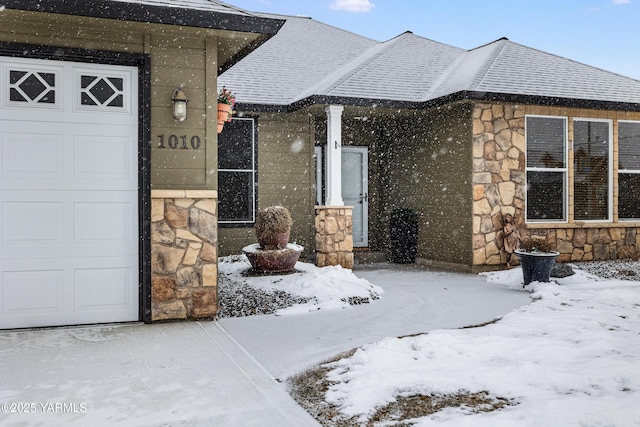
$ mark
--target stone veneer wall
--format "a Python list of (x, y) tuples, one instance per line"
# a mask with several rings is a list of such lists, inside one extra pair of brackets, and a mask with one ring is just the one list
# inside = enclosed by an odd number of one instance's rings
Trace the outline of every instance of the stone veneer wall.
[(502, 217), (508, 213), (514, 216), (518, 228), (522, 228), (524, 224), (525, 145), (524, 120), (525, 111), (522, 106), (494, 104), (475, 104), (473, 112), (473, 266), (506, 264), (506, 254), (501, 250), (503, 245), (498, 233), (502, 228)]
[(559, 262), (603, 260), (622, 258), (632, 255), (636, 252), (636, 248), (640, 248), (640, 227), (614, 227), (610, 228), (598, 227), (597, 228), (553, 229), (529, 229), (527, 235), (538, 236), (547, 240), (553, 245), (560, 254), (558, 258)]
[(218, 311), (217, 300), (217, 190), (152, 190), (151, 258), (152, 280), (152, 320), (211, 318)]
[[(487, 103), (474, 105), (473, 114), (473, 265), (477, 267), (504, 264), (506, 260), (501, 233), (503, 216), (508, 213), (513, 214), (523, 239), (533, 235), (548, 240), (560, 254), (558, 260), (562, 262), (615, 259), (628, 250), (637, 251), (640, 246), (640, 227), (615, 222), (610, 225), (596, 224), (560, 224), (556, 226), (537, 225), (525, 227), (525, 114), (536, 114), (568, 117), (617, 118), (616, 112), (589, 111), (560, 108)], [(639, 120), (640, 116), (633, 118), (626, 116), (620, 118)]]
[(342, 207), (320, 206), (316, 206), (315, 210), (316, 212), (315, 224), (316, 228), (316, 265), (320, 267), (340, 265), (344, 268), (352, 269), (354, 264), (352, 228), (352, 207), (340, 206)]

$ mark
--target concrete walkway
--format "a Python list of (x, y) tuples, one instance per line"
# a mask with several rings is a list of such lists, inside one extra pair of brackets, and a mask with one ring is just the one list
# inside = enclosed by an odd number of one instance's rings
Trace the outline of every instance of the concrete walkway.
[(223, 426), (227, 427), (314, 426), (320, 425), (290, 398), (283, 386), (279, 384), (240, 346), (213, 321), (147, 325), (136, 324), (95, 326), (0, 332), (0, 426)]
[(145, 325), (140, 324), (106, 325), (33, 330), (0, 331), (0, 426), (137, 426), (311, 427), (320, 425), (291, 399), (281, 381), (302, 369), (343, 351), (386, 337), (426, 332), (438, 328), (455, 328), (491, 320), (529, 302), (529, 294), (487, 282), (485, 278), (476, 275), (438, 272), (423, 268), (378, 265), (368, 268), (361, 267), (356, 274), (386, 289), (380, 301), (337, 311), (328, 310), (289, 316), (256, 316), (200, 322), (185, 322)]

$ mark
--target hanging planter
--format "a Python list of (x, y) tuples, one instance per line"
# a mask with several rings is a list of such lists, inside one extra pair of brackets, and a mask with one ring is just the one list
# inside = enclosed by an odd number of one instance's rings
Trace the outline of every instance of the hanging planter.
[(224, 127), (225, 122), (230, 122), (234, 113), (233, 108), (236, 102), (235, 98), (235, 94), (228, 90), (224, 86), (218, 95), (217, 114), (217, 133), (220, 134)]
[(225, 122), (230, 121), (230, 117), (232, 116), (231, 108), (233, 107), (230, 104), (218, 103), (217, 107), (218, 111), (217, 116), (217, 133), (219, 134), (222, 132)]

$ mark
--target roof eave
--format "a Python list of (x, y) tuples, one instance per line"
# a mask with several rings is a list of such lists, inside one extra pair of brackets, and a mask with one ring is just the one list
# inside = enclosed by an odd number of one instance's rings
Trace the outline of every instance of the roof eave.
[(276, 34), (285, 21), (278, 19), (268, 18), (247, 14), (235, 14), (175, 7), (165, 7), (136, 3), (128, 3), (124, 8), (122, 2), (106, 0), (66, 0), (62, 2), (58, 0), (40, 0), (36, 2), (32, 0), (3, 0), (3, 6), (7, 9), (108, 19), (158, 24), (172, 25), (253, 33), (272, 35)]
[(596, 100), (515, 94), (472, 91), (462, 91), (429, 100), (420, 102), (383, 99), (376, 99), (341, 97), (314, 95), (287, 105), (242, 103), (237, 105), (236, 109), (240, 111), (273, 112), (294, 112), (313, 105), (337, 105), (378, 108), (416, 110), (434, 108), (461, 101), (504, 102), (524, 104), (594, 109), (612, 111), (619, 111), (640, 112), (640, 103)]
[(465, 92), (465, 99), (481, 101), (506, 102), (549, 106), (579, 108), (593, 109), (611, 111), (623, 111), (636, 112), (640, 111), (640, 103), (616, 101), (596, 100), (591, 99), (569, 98), (546, 96), (487, 92), (472, 91)]

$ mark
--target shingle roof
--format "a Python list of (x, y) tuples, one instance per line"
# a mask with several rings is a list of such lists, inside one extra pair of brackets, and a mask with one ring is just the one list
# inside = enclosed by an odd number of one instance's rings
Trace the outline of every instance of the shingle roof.
[(414, 108), (452, 98), (532, 100), (549, 104), (595, 103), (598, 108), (607, 108), (607, 102), (627, 109), (640, 110), (640, 81), (619, 75), (512, 42), (505, 38), (468, 51), (423, 38), (408, 32), (386, 42), (378, 42), (307, 18), (285, 17), (286, 22), (278, 34), (220, 76), (219, 83), (227, 86), (237, 93), (238, 102), (254, 107), (305, 105), (305, 100), (314, 100), (319, 103), (340, 102), (346, 105), (362, 105), (385, 101), (389, 105), (410, 105)]
[[(315, 87), (316, 94), (357, 98), (384, 99), (395, 99), (407, 101), (420, 101), (420, 91), (415, 89), (429, 87), (444, 72), (451, 61), (461, 54), (463, 50), (416, 36), (411, 33), (407, 32), (391, 40), (373, 47), (363, 54), (356, 60), (344, 66), (334, 75), (329, 76), (333, 79)], [(422, 55), (415, 55), (418, 51)]]
[(376, 41), (326, 25), (308, 18), (289, 17), (276, 37), (280, 35), (274, 43), (272, 38), (260, 47), (260, 54), (250, 54), (220, 76), (219, 84), (229, 86), (237, 94), (238, 102), (277, 105), (287, 105), (298, 100), (313, 86), (342, 67), (355, 61), (367, 50), (378, 45)]
[(496, 43), (497, 54), (484, 75), (471, 90), (477, 91), (500, 92), (539, 96), (621, 102), (640, 103), (640, 81), (587, 65), (505, 40)]

